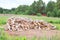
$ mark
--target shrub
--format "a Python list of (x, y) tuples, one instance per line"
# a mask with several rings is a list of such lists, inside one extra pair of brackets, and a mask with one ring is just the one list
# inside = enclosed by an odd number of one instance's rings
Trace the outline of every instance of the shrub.
[(56, 16), (54, 12), (52, 12), (48, 11), (47, 14), (48, 17), (55, 17)]
[(49, 21), (49, 23), (53, 23), (53, 21)]
[(47, 12), (47, 16), (50, 17), (51, 12), (49, 12), (51, 11)]
[(38, 13), (35, 15), (40, 16), (41, 16), (41, 13)]

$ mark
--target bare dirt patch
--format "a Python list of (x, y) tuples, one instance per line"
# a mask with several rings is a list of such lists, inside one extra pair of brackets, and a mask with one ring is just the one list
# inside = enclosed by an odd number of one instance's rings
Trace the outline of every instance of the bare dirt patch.
[(60, 35), (60, 31), (56, 30), (47, 30), (49, 31), (45, 30), (28, 30), (24, 31), (18, 31), (20, 32), (16, 31), (4, 31), (7, 32), (9, 35), (14, 36), (21, 36), (32, 37), (36, 36), (37, 37), (48, 37), (59, 36)]

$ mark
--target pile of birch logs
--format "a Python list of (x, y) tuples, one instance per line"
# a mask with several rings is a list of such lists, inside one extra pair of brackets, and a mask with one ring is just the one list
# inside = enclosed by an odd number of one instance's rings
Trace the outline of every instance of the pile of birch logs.
[(45, 30), (55, 30), (56, 28), (56, 26), (55, 26), (50, 23), (46, 22), (42, 20), (33, 20), (29, 18), (17, 17), (11, 17), (13, 18), (9, 18), (6, 25), (5, 30), (15, 31), (28, 30), (34, 29)]

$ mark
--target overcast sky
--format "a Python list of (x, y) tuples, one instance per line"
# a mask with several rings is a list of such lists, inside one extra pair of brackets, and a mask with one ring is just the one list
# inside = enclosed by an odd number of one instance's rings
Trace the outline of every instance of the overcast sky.
[[(0, 7), (9, 9), (18, 7), (20, 5), (24, 5), (22, 4), (27, 5), (28, 5), (32, 4), (34, 0), (4, 0), (0, 0)], [(46, 4), (51, 0), (43, 0)], [(51, 1), (55, 1), (57, 0), (53, 0)], [(38, 0), (35, 0), (36, 1)]]

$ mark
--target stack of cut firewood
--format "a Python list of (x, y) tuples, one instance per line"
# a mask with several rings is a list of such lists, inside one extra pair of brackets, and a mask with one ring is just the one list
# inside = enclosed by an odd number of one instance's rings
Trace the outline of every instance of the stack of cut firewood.
[(18, 17), (11, 17), (13, 18), (9, 18), (6, 25), (5, 30), (18, 31), (24, 30), (37, 29), (42, 30), (40, 29), (47, 30), (52, 30), (56, 29), (56, 26), (55, 26), (50, 23), (46, 22), (42, 20), (33, 20), (28, 18)]

